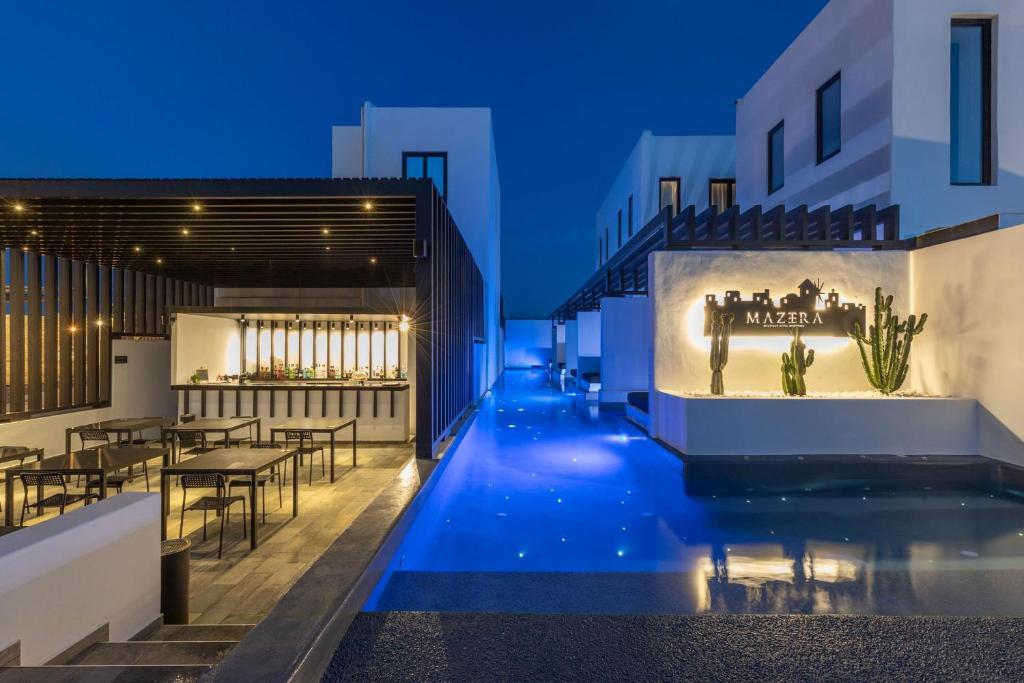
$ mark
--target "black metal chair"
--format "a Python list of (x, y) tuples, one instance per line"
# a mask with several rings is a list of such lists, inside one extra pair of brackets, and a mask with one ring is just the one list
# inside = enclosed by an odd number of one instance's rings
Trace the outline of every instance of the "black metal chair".
[[(277, 481), (279, 492), (279, 507), (283, 506), (282, 483), (281, 478), (277, 472), (277, 465), (273, 465), (269, 473), (262, 473), (257, 476), (256, 483), (261, 492), (262, 502), (262, 510), (261, 519), (262, 523), (266, 523), (266, 486), (268, 481)], [(250, 482), (249, 477), (245, 476), (230, 479), (228, 483), (229, 494), (235, 487), (243, 487), (248, 489)], [(280, 445), (273, 443), (263, 443), (257, 442), (251, 444), (249, 448), (271, 448), (280, 449)], [(253, 502), (253, 506), (255, 509), (255, 502)]]
[[(248, 428), (249, 430), (249, 437), (235, 437), (229, 435), (227, 440), (220, 440), (216, 442), (221, 444), (225, 447), (240, 447), (243, 442), (255, 443), (254, 432), (255, 424), (250, 424)], [(237, 418), (244, 419), (252, 419), (252, 416), (236, 416)]]
[[(223, 474), (182, 474), (179, 481), (183, 491), (183, 497), (179, 531), (179, 539), (183, 536), (184, 515), (186, 511), (197, 510), (202, 510), (204, 514), (203, 529), (203, 540), (207, 540), (207, 513), (212, 510), (221, 513), (220, 536), (218, 550), (218, 560), (222, 557), (224, 526), (228, 519), (231, 505), (237, 502), (242, 502), (243, 526), (243, 539), (247, 537), (245, 496), (226, 495), (227, 483)], [(188, 489), (216, 489), (216, 495), (208, 496), (203, 496), (186, 505), (186, 497)]]
[[(109, 447), (111, 444), (109, 434), (102, 430), (82, 430), (79, 434), (82, 450), (104, 446)], [(133, 471), (130, 467), (127, 475), (114, 473), (106, 477), (107, 486), (115, 489), (117, 493), (121, 493), (125, 484), (133, 479)], [(98, 478), (86, 478), (85, 490), (99, 489), (101, 485)], [(144, 473), (146, 480), (147, 493), (150, 489), (149, 486), (148, 467), (144, 462)], [(96, 445), (90, 447), (87, 443), (95, 443)], [(77, 483), (82, 484), (80, 475)]]
[[(56, 507), (60, 509), (60, 514), (63, 514), (67, 506), (82, 501), (87, 505), (93, 499), (98, 499), (98, 495), (90, 492), (80, 493), (69, 493), (63, 476), (57, 473), (21, 473), (20, 477), (24, 490), (24, 497), (19, 525), (24, 526), (25, 511), (32, 509), (44, 510), (48, 508)], [(38, 500), (34, 503), (29, 503), (29, 491), (34, 488), (40, 492)], [(61, 487), (61, 492), (46, 496), (44, 489), (49, 486)]]
[(197, 455), (213, 450), (207, 443), (206, 433), (201, 430), (184, 430), (174, 432), (173, 439), (176, 443), (176, 454), (175, 461), (180, 461), (182, 455), (190, 454)]
[[(313, 454), (318, 451), (321, 453), (322, 472), (322, 476), (326, 474), (326, 463), (324, 447), (321, 445), (317, 446), (313, 440), (312, 432), (308, 430), (290, 430), (285, 432), (286, 448), (290, 446), (291, 442), (295, 440), (299, 441), (299, 466), (303, 465), (303, 460), (305, 455), (310, 455), (310, 466), (309, 485), (312, 486), (313, 472)], [(310, 444), (308, 447), (303, 445), (307, 439)], [(299, 476), (297, 471), (294, 476)]]

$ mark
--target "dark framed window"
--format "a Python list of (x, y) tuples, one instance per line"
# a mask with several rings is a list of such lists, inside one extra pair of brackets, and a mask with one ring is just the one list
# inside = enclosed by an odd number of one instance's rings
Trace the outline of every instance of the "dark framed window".
[(622, 211), (623, 210), (619, 209), (617, 215), (617, 246), (621, 248), (622, 242)]
[(407, 179), (426, 178), (432, 179), (440, 195), (447, 199), (447, 152), (402, 152), (403, 177)]
[(784, 184), (784, 120), (775, 126), (768, 134), (767, 145), (767, 189), (768, 195), (782, 188)]
[(720, 213), (735, 205), (735, 194), (736, 182), (734, 178), (713, 178), (709, 180), (709, 206), (715, 206)]
[(841, 152), (841, 73), (837, 73), (818, 89), (816, 95), (816, 136), (817, 164), (821, 163)]
[(631, 236), (633, 235), (634, 227), (633, 195), (630, 195), (628, 199), (628, 216), (627, 220), (628, 228), (628, 235)]
[(991, 185), (992, 168), (992, 22), (988, 19), (953, 19), (951, 26), (950, 78), (950, 183), (956, 185)]
[(680, 208), (681, 198), (680, 190), (681, 184), (680, 178), (676, 177), (663, 177), (659, 179), (659, 211), (663, 210), (666, 206), (671, 206), (671, 214), (673, 217), (678, 214)]

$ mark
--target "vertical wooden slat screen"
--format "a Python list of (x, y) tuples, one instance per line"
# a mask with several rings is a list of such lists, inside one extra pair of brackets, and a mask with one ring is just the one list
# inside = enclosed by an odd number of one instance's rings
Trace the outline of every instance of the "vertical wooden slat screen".
[(136, 330), (134, 313), (135, 309), (135, 275), (133, 271), (123, 270), (123, 288), (124, 292), (123, 301), (123, 332), (126, 334), (135, 334)]
[(123, 290), (124, 272), (121, 268), (111, 268), (112, 306), (112, 333), (122, 333), (124, 330), (124, 294)]
[(134, 273), (135, 278), (134, 297), (134, 330), (136, 334), (146, 334), (145, 310), (146, 298), (146, 275), (141, 272)]
[(94, 403), (98, 400), (99, 390), (99, 347), (100, 326), (96, 323), (99, 319), (98, 310), (98, 267), (91, 263), (85, 263), (85, 312), (83, 332), (86, 348), (85, 403)]
[(10, 249), (10, 384), (10, 412), (21, 412), (25, 410), (25, 400), (24, 313), (25, 301), (24, 282), (25, 278), (24, 267), (24, 252), (17, 249)]
[(38, 411), (42, 409), (42, 368), (43, 362), (42, 351), (41, 262), (39, 254), (32, 252), (25, 252), (26, 264), (26, 280), (28, 308), (26, 318), (26, 345), (27, 367), (27, 411)]
[(7, 353), (7, 317), (6, 270), (7, 250), (0, 247), (0, 313), (4, 314), (0, 324), (0, 415), (8, 413), (8, 402)]
[(98, 320), (102, 323), (98, 328), (99, 343), (98, 347), (99, 357), (99, 378), (98, 401), (108, 401), (111, 397), (111, 343), (110, 339), (111, 329), (111, 268), (107, 266), (99, 266), (99, 284), (98, 288), (99, 304)]
[(44, 255), (43, 260), (43, 344), (44, 354), (43, 363), (44, 367), (43, 384), (43, 407), (48, 410), (58, 407), (58, 378), (57, 367), (58, 345), (57, 268), (57, 258), (52, 255)]
[(145, 320), (145, 334), (157, 334), (156, 313), (157, 308), (156, 303), (157, 299), (156, 294), (156, 279), (154, 275), (150, 274), (145, 274), (145, 310), (144, 314)]
[(71, 325), (72, 321), (71, 314), (72, 310), (71, 297), (71, 261), (64, 258), (58, 258), (58, 302), (59, 316), (57, 328), (59, 345), (58, 372), (59, 376), (58, 385), (58, 403), (60, 407), (70, 407), (72, 403), (72, 354), (73, 356)]
[(81, 405), (85, 403), (86, 397), (85, 375), (86, 361), (85, 344), (86, 338), (85, 329), (85, 270), (83, 262), (72, 260), (72, 281), (71, 286), (72, 308), (73, 346), (73, 405)]
[(167, 334), (167, 327), (164, 320), (165, 314), (166, 292), (165, 294), (166, 278), (162, 276), (157, 276), (155, 280), (155, 309), (154, 316), (156, 328), (156, 332), (160, 334)]

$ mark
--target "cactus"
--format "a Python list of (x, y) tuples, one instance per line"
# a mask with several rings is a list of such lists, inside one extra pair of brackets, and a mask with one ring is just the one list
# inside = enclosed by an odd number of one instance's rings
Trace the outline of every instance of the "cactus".
[(850, 336), (857, 342), (865, 372), (871, 385), (885, 395), (889, 395), (899, 389), (906, 378), (909, 367), (909, 356), (913, 339), (922, 332), (928, 315), (923, 313), (918, 321), (916, 315), (910, 315), (906, 321), (900, 322), (899, 317), (892, 314), (892, 294), (884, 298), (880, 287), (875, 289), (874, 319), (873, 324), (869, 326), (868, 335), (864, 334), (859, 324), (855, 324)]
[(806, 384), (804, 379), (807, 369), (814, 363), (814, 349), (805, 351), (806, 346), (802, 340), (800, 330), (796, 328), (793, 332), (793, 340), (790, 346), (790, 353), (782, 353), (782, 380), (783, 390), (786, 395), (806, 396)]
[(722, 372), (728, 361), (728, 349), (732, 326), (734, 319), (734, 314), (728, 313), (713, 312), (711, 324), (711, 345), (710, 366), (712, 371), (711, 390), (711, 395), (724, 395), (723, 376)]

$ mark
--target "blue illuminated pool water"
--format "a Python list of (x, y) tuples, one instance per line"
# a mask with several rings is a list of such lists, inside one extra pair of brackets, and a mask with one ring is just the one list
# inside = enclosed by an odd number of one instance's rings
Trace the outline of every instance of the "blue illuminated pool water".
[(506, 372), (503, 385), (486, 402), (413, 522), (365, 609), (625, 613), (702, 612), (784, 612), (959, 614), (1024, 614), (1024, 507), (1012, 497), (988, 491), (887, 491), (874, 488), (825, 494), (812, 482), (794, 482), (791, 489), (768, 495), (714, 493), (714, 487), (698, 496), (688, 495), (682, 462), (627, 422), (620, 412), (602, 412), (548, 386), (541, 371)]

